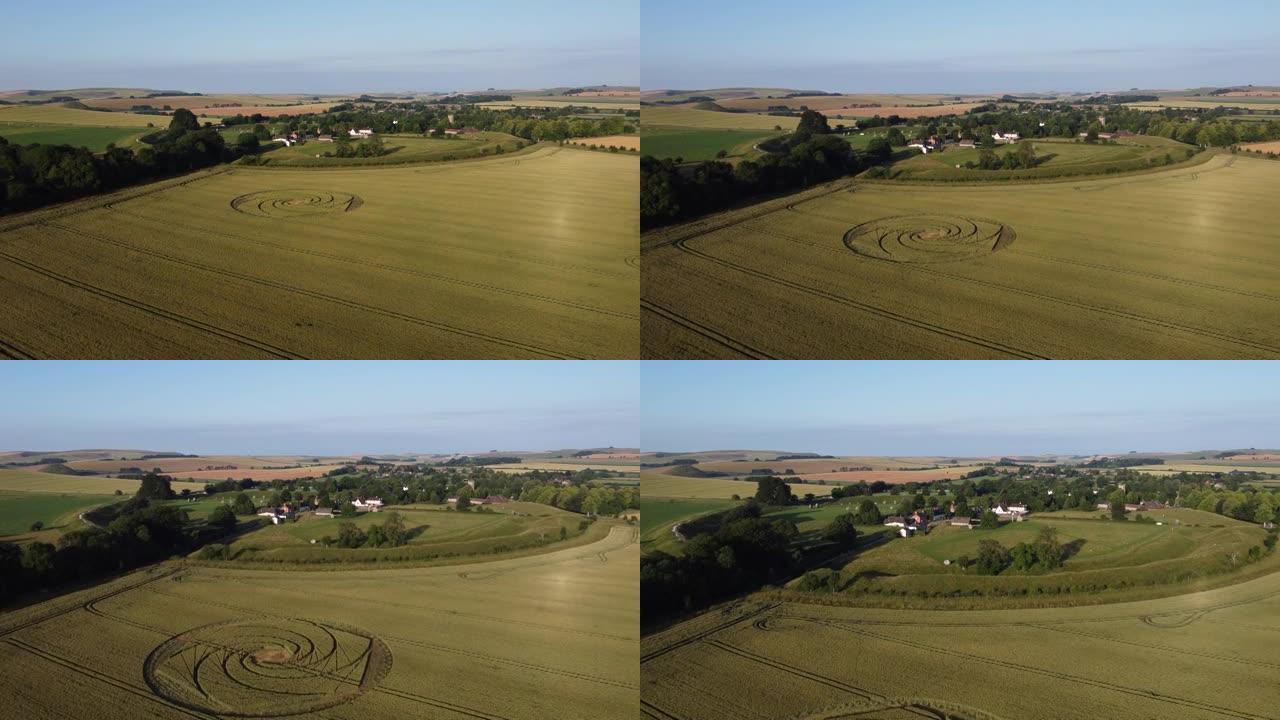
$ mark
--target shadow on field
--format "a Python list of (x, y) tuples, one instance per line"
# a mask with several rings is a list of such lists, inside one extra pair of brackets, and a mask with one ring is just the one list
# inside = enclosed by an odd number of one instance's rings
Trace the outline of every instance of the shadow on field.
[(1062, 546), (1062, 556), (1064, 561), (1079, 553), (1082, 548), (1085, 544), (1086, 540), (1082, 538), (1079, 538), (1063, 545)]

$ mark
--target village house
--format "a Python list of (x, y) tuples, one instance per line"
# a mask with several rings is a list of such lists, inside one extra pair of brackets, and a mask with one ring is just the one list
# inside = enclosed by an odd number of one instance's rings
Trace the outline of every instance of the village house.
[(358, 512), (377, 512), (383, 505), (383, 501), (378, 498), (371, 498), (366, 500), (358, 499), (353, 500), (352, 504)]
[(353, 138), (366, 138), (372, 136), (374, 133), (372, 129), (365, 128), (363, 129), (350, 129), (348, 132), (349, 136)]
[(998, 503), (992, 510), (1000, 519), (1005, 520), (1022, 521), (1028, 512), (1027, 506), (1023, 505), (1010, 504), (1006, 506)]
[(940, 138), (936, 136), (932, 136), (926, 139), (917, 139), (908, 144), (908, 147), (920, 149), (925, 154), (932, 152), (940, 151), (944, 145), (944, 141)]
[(333, 142), (334, 140), (332, 135), (322, 134), (317, 137), (317, 142)]
[(967, 517), (952, 517), (949, 525), (965, 527), (971, 529), (974, 527), (973, 518)]
[(275, 525), (292, 518), (294, 514), (293, 510), (289, 504), (286, 503), (278, 507), (269, 507), (259, 508), (256, 513), (258, 516), (269, 517)]
[(1009, 133), (995, 132), (992, 136), (995, 141), (1000, 144), (1005, 144), (1017, 142), (1019, 139), (1019, 134), (1015, 132)]
[(977, 141), (973, 139), (962, 139), (958, 141), (958, 146), (962, 148), (967, 148), (971, 149), (977, 147)]
[(333, 517), (334, 515), (333, 509), (328, 507), (317, 507), (314, 512), (315, 517)]

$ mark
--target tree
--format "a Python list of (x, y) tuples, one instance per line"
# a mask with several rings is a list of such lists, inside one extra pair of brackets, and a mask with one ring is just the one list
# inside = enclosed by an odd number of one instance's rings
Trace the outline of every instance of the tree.
[(143, 476), (138, 490), (135, 496), (137, 497), (151, 499), (168, 499), (174, 497), (169, 477), (157, 474), (153, 472)]
[(801, 115), (795, 133), (796, 139), (802, 142), (814, 135), (818, 135), (829, 134), (831, 131), (826, 117), (816, 111), (810, 110), (805, 110)]
[(469, 486), (465, 486), (458, 490), (456, 505), (456, 509), (460, 511), (468, 511), (471, 505), (471, 490)]
[(357, 548), (362, 546), (366, 540), (366, 534), (353, 522), (343, 522), (339, 524), (338, 535), (338, 545), (345, 548)]
[(1033, 145), (1030, 141), (1024, 141), (1019, 143), (1015, 152), (1016, 159), (1019, 167), (1026, 169), (1034, 168), (1036, 163), (1036, 158)]
[(762, 505), (772, 505), (779, 506), (788, 505), (792, 502), (791, 488), (778, 477), (766, 477), (758, 481), (755, 500)]
[(225, 505), (220, 505), (211, 512), (208, 519), (208, 525), (227, 531), (233, 529), (236, 525), (236, 513), (229, 507)]
[(858, 509), (854, 517), (856, 524), (867, 526), (872, 525), (879, 525), (883, 520), (882, 515), (876, 503), (872, 500), (868, 499), (864, 499), (860, 504)]
[(1096, 143), (1098, 139), (1099, 132), (1096, 126), (1091, 126), (1087, 132), (1086, 135), (1085, 141), (1089, 143)]
[(996, 575), (1008, 567), (1012, 560), (1012, 556), (1009, 550), (993, 539), (984, 539), (979, 542), (978, 549), (978, 556), (975, 562), (975, 568), (979, 573), (987, 575)]
[(1127, 513), (1125, 502), (1121, 499), (1112, 499), (1110, 503), (1110, 513), (1112, 521), (1122, 521), (1126, 519)]
[(169, 127), (170, 135), (177, 135), (193, 131), (199, 130), (199, 120), (189, 109), (181, 108), (174, 112)]
[(885, 137), (891, 146), (896, 147), (905, 147), (907, 144), (905, 137), (900, 128), (892, 127), (885, 136)]
[(856, 520), (853, 513), (844, 513), (836, 517), (824, 530), (824, 537), (828, 540), (844, 544), (851, 544), (857, 537)]
[(260, 146), (259, 138), (254, 133), (240, 133), (237, 137), (237, 146), (246, 150), (257, 150)]
[(980, 527), (983, 529), (994, 529), (999, 527), (999, 519), (995, 512), (991, 510), (986, 510), (981, 517)]
[(868, 158), (874, 162), (886, 162), (892, 155), (891, 140), (881, 137), (874, 137), (868, 144), (866, 152)]
[(233, 512), (237, 515), (251, 515), (255, 514), (256, 509), (252, 501), (246, 493), (241, 492), (233, 499), (232, 506)]
[(37, 520), (30, 525), (30, 531), (35, 532), (39, 531), (43, 529), (44, 525), (43, 521)]

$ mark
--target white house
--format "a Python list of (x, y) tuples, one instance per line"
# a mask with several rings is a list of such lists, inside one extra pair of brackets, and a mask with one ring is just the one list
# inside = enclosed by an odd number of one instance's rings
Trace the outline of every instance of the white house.
[(352, 505), (360, 512), (377, 512), (384, 504), (382, 500), (378, 498), (371, 498), (366, 500), (356, 499), (352, 501)]
[(350, 129), (348, 132), (350, 137), (357, 138), (364, 138), (372, 136), (374, 133), (371, 129), (365, 128), (363, 129)]
[(998, 143), (1011, 143), (1019, 141), (1019, 134), (1015, 132), (1013, 133), (1003, 133), (997, 132), (992, 135), (993, 139)]
[(287, 503), (279, 507), (266, 507), (258, 509), (256, 515), (271, 518), (273, 524), (279, 524), (284, 521), (290, 519), (293, 515), (293, 510)]
[(997, 516), (1003, 519), (1012, 519), (1019, 522), (1028, 512), (1027, 506), (1011, 504), (1007, 506), (997, 504), (992, 510)]

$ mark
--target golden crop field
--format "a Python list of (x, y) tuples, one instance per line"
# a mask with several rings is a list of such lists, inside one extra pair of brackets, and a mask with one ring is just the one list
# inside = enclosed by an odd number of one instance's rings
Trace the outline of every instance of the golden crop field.
[(640, 109), (640, 104), (636, 98), (610, 98), (606, 97), (568, 98), (558, 96), (553, 98), (533, 97), (517, 97), (510, 101), (496, 101), (477, 103), (478, 106), (504, 109), (516, 107), (521, 108), (546, 108), (557, 109), (567, 107), (584, 107), (601, 110), (623, 111)]
[(587, 146), (594, 145), (600, 147), (615, 147), (624, 148), (633, 151), (638, 151), (640, 148), (640, 137), (637, 135), (615, 135), (609, 136), (574, 138), (568, 141), (571, 144)]
[[(124, 468), (138, 467), (148, 471), (159, 468), (162, 473), (174, 475), (187, 472), (209, 470), (233, 465), (236, 472), (273, 466), (278, 467), (283, 465), (306, 464), (309, 458), (229, 455), (211, 455), (195, 457), (176, 457), (136, 459), (136, 454), (128, 455), (121, 453), (110, 459), (84, 460), (73, 460), (66, 464), (73, 469), (102, 473), (118, 473)], [(336, 467), (339, 463), (335, 463), (331, 460), (323, 465), (328, 468)], [(130, 458), (125, 460), (115, 459), (121, 457)]]
[(1242, 144), (1241, 149), (1266, 153), (1280, 153), (1280, 141), (1274, 140), (1273, 141)]
[(723, 129), (772, 130), (776, 127), (780, 127), (784, 130), (794, 130), (799, 121), (799, 117), (773, 116), (759, 115), (751, 113), (729, 113), (680, 107), (658, 106), (649, 106), (641, 110), (641, 121), (643, 125), (676, 126), (709, 129)]
[[(779, 473), (789, 469), (800, 475), (825, 474), (847, 472), (889, 473), (889, 478), (906, 468), (905, 475), (935, 472), (967, 472), (976, 466), (949, 466), (938, 471), (931, 470), (937, 459), (874, 457), (800, 458), (781, 460), (771, 459), (769, 455), (762, 455), (760, 460), (718, 460), (702, 461), (696, 466), (703, 470), (739, 474), (748, 474), (754, 469), (767, 467)], [(868, 471), (854, 470), (858, 468), (872, 468)], [(660, 468), (658, 473), (668, 468)], [(940, 479), (941, 475), (930, 479)]]
[(262, 468), (254, 469), (237, 469), (193, 471), (182, 471), (171, 474), (174, 478), (179, 479), (204, 482), (223, 480), (232, 477), (238, 480), (248, 478), (258, 481), (269, 481), (277, 479), (295, 479), (309, 477), (320, 477), (333, 470), (343, 467), (342, 465), (320, 465), (294, 468), (266, 469)]
[[(136, 493), (141, 481), (132, 479), (66, 475), (29, 470), (17, 470), (5, 469), (0, 471), (0, 490), (41, 493), (88, 494), (110, 494), (118, 490), (129, 495)], [(171, 484), (174, 492), (179, 493), (185, 490), (204, 493), (204, 482), (175, 482)]]
[(13, 356), (76, 358), (256, 358), (626, 358), (638, 354), (638, 176), (635, 157), (555, 147), (540, 147), (519, 156), (391, 168), (280, 169), (231, 166), (0, 220), (0, 349)]
[(137, 105), (149, 105), (157, 109), (165, 106), (189, 109), (198, 114), (222, 115), (249, 114), (256, 112), (266, 115), (286, 113), (297, 114), (304, 112), (321, 112), (335, 104), (341, 98), (334, 98), (330, 101), (320, 102), (309, 102), (315, 95), (265, 95), (243, 94), (219, 94), (194, 96), (120, 97), (87, 99), (83, 101), (86, 106), (114, 111), (128, 110)]
[(1261, 720), (1275, 716), (1274, 676), (1280, 666), (1258, 634), (1273, 631), (1280, 608), (1280, 572), (1257, 579), (1212, 590), (1161, 599), (1093, 607), (980, 611), (945, 611), (830, 607), (762, 598), (716, 609), (642, 639), (642, 704), (645, 717), (666, 720), (707, 720), (729, 716), (743, 718), (948, 718), (966, 720), (1071, 720), (1173, 717), (1206, 720), (1225, 717)]
[(1270, 200), (1270, 189), (1280, 183), (1280, 163), (1221, 154), (1195, 166), (1115, 178), (1038, 183), (927, 184), (838, 181), (791, 196), (645, 234), (643, 239), (642, 356), (648, 358), (1262, 358), (1280, 356), (1280, 328), (1274, 321), (1280, 300), (1274, 280), (1280, 257), (1273, 229), (1280, 223), (1280, 207)]
[(574, 472), (590, 468), (603, 470), (624, 471), (633, 471), (637, 469), (637, 464), (605, 459), (580, 462), (533, 461), (518, 463), (485, 466), (490, 469), (503, 470), (534, 470), (567, 471)]
[(634, 718), (638, 686), (638, 546), (636, 528), (617, 525), (607, 537), (593, 544), (532, 556), (434, 568), (271, 571), (228, 566), (206, 567), (171, 562), (135, 572), (118, 580), (7, 613), (0, 620), (0, 691), (9, 699), (21, 698), (26, 718), (197, 718), (299, 715), (335, 719), (425, 717), (447, 720), (518, 720), (548, 718)]
[(158, 115), (149, 115), (121, 112), (104, 112), (64, 107), (60, 105), (39, 105), (29, 106), (16, 105), (12, 106), (0, 106), (0, 123), (5, 123), (59, 126), (124, 127), (146, 128), (149, 124), (159, 128), (168, 126), (170, 118)]

